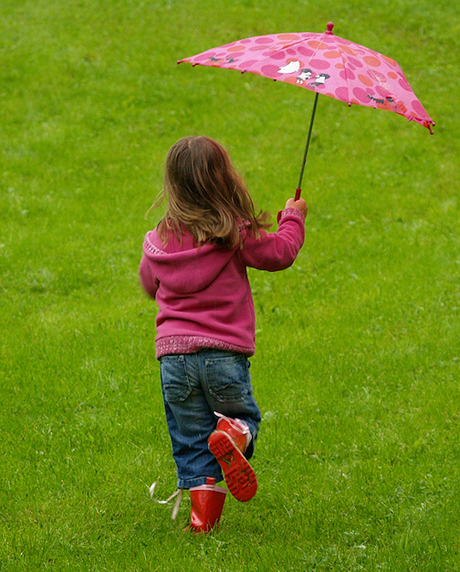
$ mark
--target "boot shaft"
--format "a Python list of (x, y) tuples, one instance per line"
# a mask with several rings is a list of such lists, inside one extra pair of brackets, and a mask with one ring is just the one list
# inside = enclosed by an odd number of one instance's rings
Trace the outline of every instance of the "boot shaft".
[(196, 487), (190, 489), (191, 507), (191, 520), (190, 529), (194, 532), (210, 532), (218, 523), (222, 513), (227, 491), (220, 487), (215, 485), (215, 479), (209, 477), (206, 484)]
[(240, 451), (244, 454), (252, 438), (250, 430), (247, 424), (239, 419), (233, 419), (226, 417), (221, 414), (216, 414), (220, 416), (217, 425), (216, 430), (226, 433), (234, 442)]

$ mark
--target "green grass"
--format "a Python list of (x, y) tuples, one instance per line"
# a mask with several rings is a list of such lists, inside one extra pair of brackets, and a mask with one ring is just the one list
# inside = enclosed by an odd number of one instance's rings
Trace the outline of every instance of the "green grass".
[[(163, 571), (447, 571), (460, 570), (458, 515), (460, 511), (460, 389), (460, 206), (458, 197), (460, 8), (453, 2), (333, 0), (288, 1), (104, 0), (4, 0), (0, 7), (0, 320), (0, 570)], [(275, 213), (295, 190), (314, 94), (248, 74), (175, 64), (177, 59), (238, 38), (280, 31), (322, 31), (331, 19), (336, 33), (396, 58), (436, 125), (434, 135), (394, 114), (347, 106), (328, 98), (320, 98), (303, 188), (309, 207), (306, 243), (293, 267), (279, 275), (250, 272), (257, 314), (257, 352), (252, 361), (253, 386), (264, 417), (254, 462), (261, 488), (250, 504), (228, 498), (220, 530), (206, 537), (184, 534), (189, 508), (184, 501), (175, 523), (168, 508), (152, 504), (147, 487), (159, 479), (158, 495), (166, 496), (175, 488), (175, 474), (161, 401), (158, 364), (154, 358), (155, 306), (138, 289), (137, 272), (143, 237), (160, 216), (143, 217), (161, 186), (164, 157), (171, 144), (183, 135), (204, 133), (226, 145), (260, 207)]]

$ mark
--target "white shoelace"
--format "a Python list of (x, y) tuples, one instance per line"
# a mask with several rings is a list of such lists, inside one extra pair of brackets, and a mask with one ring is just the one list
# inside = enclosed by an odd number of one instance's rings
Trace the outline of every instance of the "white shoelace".
[(154, 498), (154, 492), (157, 482), (154, 482), (151, 486), (149, 490), (151, 499), (155, 502), (159, 504), (167, 504), (176, 497), (177, 497), (176, 501), (174, 505), (172, 515), (172, 519), (175, 520), (177, 516), (179, 508), (180, 503), (182, 498), (183, 489), (177, 489), (168, 499), (164, 500), (159, 500)]

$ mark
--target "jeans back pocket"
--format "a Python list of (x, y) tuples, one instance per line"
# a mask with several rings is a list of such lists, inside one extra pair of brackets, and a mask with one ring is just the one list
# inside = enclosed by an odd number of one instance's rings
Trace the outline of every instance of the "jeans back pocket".
[(160, 361), (160, 371), (162, 386), (166, 401), (171, 403), (183, 401), (189, 396), (192, 390), (187, 374), (185, 361), (185, 357), (182, 355), (173, 355), (169, 356), (163, 356)]
[(248, 395), (252, 394), (252, 389), (250, 381), (249, 365), (249, 361), (244, 355), (236, 354), (234, 355), (205, 358), (205, 366), (208, 389), (211, 396), (219, 402), (237, 402), (244, 401)]

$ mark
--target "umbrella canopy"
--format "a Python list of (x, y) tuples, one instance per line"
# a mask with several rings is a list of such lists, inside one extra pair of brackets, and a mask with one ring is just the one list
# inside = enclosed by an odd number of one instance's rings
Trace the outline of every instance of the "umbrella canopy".
[(243, 39), (226, 45), (208, 50), (197, 55), (179, 60), (178, 63), (187, 62), (193, 64), (239, 70), (243, 73), (248, 72), (291, 84), (317, 92), (299, 185), (300, 188), (311, 133), (318, 94), (323, 94), (347, 103), (392, 111), (397, 113), (428, 128), (432, 134), (431, 127), (435, 125), (414, 93), (402, 70), (396, 61), (379, 53), (333, 34), (333, 23), (328, 23), (326, 33), (303, 33), (273, 34)]

